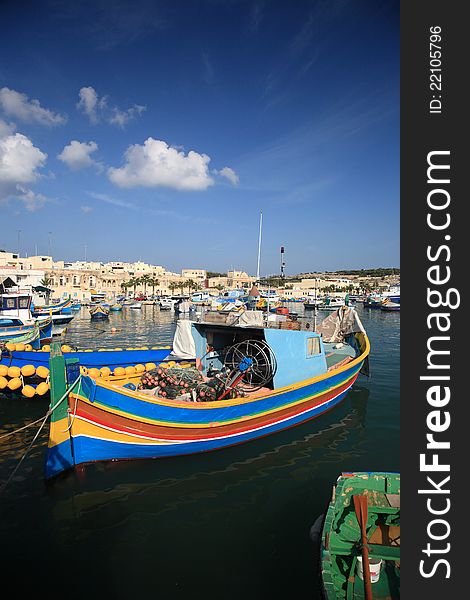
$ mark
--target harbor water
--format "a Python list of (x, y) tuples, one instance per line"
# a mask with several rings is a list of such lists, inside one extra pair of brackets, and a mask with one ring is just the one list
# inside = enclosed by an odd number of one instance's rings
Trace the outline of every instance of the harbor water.
[[(154, 460), (108, 462), (88, 465), (45, 484), (42, 476), (49, 428), (44, 428), (0, 499), (1, 562), (5, 594), (9, 585), (21, 595), (42, 593), (68, 598), (175, 598), (215, 600), (294, 598), (319, 599), (318, 552), (309, 535), (310, 526), (324, 512), (337, 476), (343, 471), (362, 470), (399, 471), (399, 370), (400, 314), (358, 307), (358, 312), (371, 342), (371, 378), (360, 376), (342, 404), (315, 420), (254, 442), (206, 454)], [(171, 344), (177, 321), (174, 313), (143, 305), (142, 310), (127, 309), (111, 315), (108, 322), (92, 322), (85, 307), (73, 320), (63, 342), (83, 348), (106, 348)], [(48, 400), (0, 395), (0, 436), (45, 415)], [(0, 483), (6, 481), (37, 432), (37, 426), (0, 441)], [(296, 302), (288, 307), (303, 314), (303, 305)]]

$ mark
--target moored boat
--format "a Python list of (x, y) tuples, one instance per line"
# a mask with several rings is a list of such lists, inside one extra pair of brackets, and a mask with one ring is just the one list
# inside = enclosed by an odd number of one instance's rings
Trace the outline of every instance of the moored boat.
[(111, 305), (109, 308), (110, 311), (115, 312), (121, 311), (123, 307), (122, 308), (122, 304), (118, 303)]
[[(40, 349), (40, 328), (36, 325), (31, 328), (25, 329), (12, 334), (12, 332), (5, 333), (0, 330), (0, 345), (4, 345), (6, 350), (8, 350), (7, 344), (16, 344), (29, 345), (35, 349)], [(0, 353), (0, 363), (5, 355), (5, 351), (3, 349)]]
[[(322, 590), (325, 600), (352, 600), (358, 598), (372, 597), (376, 600), (385, 599), (393, 600), (400, 598), (400, 477), (399, 473), (377, 472), (344, 473), (338, 478), (325, 515), (316, 521), (321, 523), (321, 528), (316, 523), (311, 530), (313, 542), (318, 543), (316, 532), (320, 528), (320, 557)], [(368, 597), (366, 589), (370, 584)]]
[(382, 302), (380, 309), (384, 311), (400, 311), (400, 304), (399, 302), (395, 302), (387, 298)]
[[(66, 358), (78, 360), (81, 366), (88, 368), (97, 368), (108, 367), (111, 369), (118, 367), (125, 367), (131, 365), (153, 363), (160, 363), (168, 357), (171, 351), (170, 345), (150, 348), (125, 350), (121, 349), (83, 350), (72, 351), (65, 353)], [(26, 365), (41, 366), (49, 367), (50, 351), (33, 351), (23, 350), (19, 351), (4, 352), (0, 357), (0, 364), (5, 364), (9, 366), (17, 366), (22, 367)]]
[(107, 319), (109, 316), (109, 310), (108, 308), (101, 305), (98, 305), (90, 309), (90, 315), (92, 320), (98, 320)]
[[(369, 341), (355, 310), (346, 308), (331, 315), (314, 332), (312, 323), (297, 324), (297, 329), (263, 326), (256, 311), (247, 311), (241, 325), (205, 322), (178, 321), (173, 348), (174, 355), (195, 358), (198, 370), (192, 369), (192, 378), (184, 392), (174, 397), (169, 396), (169, 389), (159, 385), (155, 388), (143, 389), (144, 378), (139, 375), (112, 379), (104, 377), (95, 380), (88, 376), (79, 374), (78, 365), (70, 364), (64, 368), (65, 360), (56, 344), (51, 351), (51, 403), (55, 408), (51, 416), (50, 438), (46, 464), (46, 477), (51, 477), (67, 469), (83, 463), (102, 460), (153, 458), (197, 453), (217, 449), (249, 441), (293, 426), (318, 416), (341, 402), (361, 372), (368, 373)], [(182, 381), (185, 377), (181, 370), (170, 373), (170, 381)], [(162, 380), (162, 373), (146, 373), (146, 381)], [(70, 406), (74, 417), (69, 421)], [(66, 385), (75, 387), (67, 393)]]

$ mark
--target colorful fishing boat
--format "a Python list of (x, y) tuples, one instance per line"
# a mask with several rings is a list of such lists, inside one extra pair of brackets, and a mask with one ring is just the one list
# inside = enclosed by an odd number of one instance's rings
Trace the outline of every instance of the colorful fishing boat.
[(54, 314), (58, 314), (62, 312), (71, 308), (72, 306), (72, 302), (69, 297), (68, 299), (58, 303), (54, 304), (45, 305), (32, 307), (32, 312), (33, 316), (47, 315)]
[(106, 307), (100, 304), (90, 309), (90, 313), (92, 321), (93, 320), (99, 320), (108, 319), (109, 317), (109, 308)]
[[(72, 351), (65, 353), (66, 359), (75, 359), (79, 361), (81, 366), (88, 368), (97, 368), (108, 367), (112, 370), (118, 367), (125, 367), (131, 365), (153, 363), (159, 363), (165, 360), (169, 355), (171, 351), (171, 346), (161, 346), (148, 349), (134, 349), (130, 350), (114, 349)], [(41, 350), (36, 352), (26, 350), (16, 351), (5, 351), (0, 357), (0, 364), (22, 367), (26, 365), (32, 365), (36, 368), (40, 366), (49, 367), (50, 351)]]
[(382, 303), (380, 308), (384, 311), (393, 311), (395, 312), (400, 311), (400, 302), (395, 302), (388, 298), (385, 298)]
[(67, 469), (83, 463), (103, 460), (153, 458), (190, 454), (225, 448), (277, 432), (314, 418), (331, 409), (343, 400), (361, 372), (368, 374), (369, 341), (356, 312), (346, 307), (331, 315), (313, 332), (313, 324), (304, 320), (297, 330), (281, 329), (276, 322), (266, 328), (262, 323), (262, 313), (248, 310), (238, 325), (178, 320), (173, 346), (173, 355), (186, 358), (195, 358), (200, 378), (198, 385), (211, 389), (212, 397), (207, 388), (205, 398), (217, 398), (204, 402), (195, 401), (196, 388), (189, 386), (188, 393), (169, 399), (163, 387), (147, 390), (140, 388), (144, 379), (139, 376), (94, 379), (79, 372), (79, 363), (64, 359), (58, 345), (53, 345), (50, 358), (52, 415), (46, 465), (46, 477), (51, 477)]
[(110, 311), (115, 312), (121, 311), (123, 307), (122, 304), (118, 303), (114, 304), (112, 304), (109, 308)]
[(38, 326), (34, 326), (33, 328), (29, 328), (15, 335), (4, 335), (0, 330), (0, 345), (3, 346), (0, 353), (0, 362), (5, 359), (9, 355), (8, 345), (13, 344), (29, 345), (34, 349), (39, 349), (41, 344), (40, 339), (40, 330)]
[(353, 600), (359, 598), (372, 598), (376, 600), (391, 600), (400, 598), (400, 475), (396, 473), (378, 472), (355, 472), (342, 474), (337, 480), (325, 515), (319, 518), (312, 528), (311, 535), (315, 542), (319, 530), (322, 590), (325, 600)]
[(50, 317), (42, 317), (42, 320), (33, 318), (31, 311), (31, 304), (32, 298), (30, 294), (18, 293), (9, 293), (0, 295), (0, 340), (7, 341), (33, 331), (37, 327), (39, 327), (39, 336), (41, 344), (45, 344), (51, 341), (52, 337), (52, 321)]

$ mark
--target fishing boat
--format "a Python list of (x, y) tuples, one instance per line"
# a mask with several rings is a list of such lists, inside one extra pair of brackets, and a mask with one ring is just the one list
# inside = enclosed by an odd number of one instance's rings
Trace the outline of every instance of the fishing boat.
[(382, 303), (380, 307), (382, 311), (400, 311), (400, 303), (398, 302), (393, 301), (388, 298), (385, 298)]
[[(324, 320), (315, 332), (313, 323), (305, 321), (286, 326), (276, 323), (265, 327), (261, 311), (247, 311), (233, 324), (233, 315), (224, 316), (214, 313), (217, 322), (179, 320), (176, 327), (172, 356), (196, 359), (197, 369), (191, 369), (193, 379), (186, 392), (170, 400), (168, 388), (141, 389), (144, 378), (139, 376), (94, 379), (79, 372), (79, 364), (64, 359), (58, 344), (53, 344), (50, 358), (52, 407), (49, 445), (46, 461), (46, 478), (83, 463), (104, 460), (154, 458), (191, 454), (220, 449), (271, 434), (320, 416), (343, 400), (361, 372), (368, 374), (369, 340), (357, 314), (353, 309), (345, 307)], [(171, 373), (174, 381), (183, 379), (184, 368)], [(150, 380), (163, 376), (150, 373), (146, 375)], [(203, 397), (208, 401), (193, 401)]]
[(93, 320), (99, 320), (108, 319), (109, 317), (109, 310), (108, 308), (101, 305), (98, 305), (90, 309), (90, 313), (92, 321)]
[(399, 473), (377, 472), (344, 473), (338, 478), (325, 514), (317, 520), (311, 531), (311, 536), (315, 543), (320, 536), (320, 557), (322, 592), (326, 600), (352, 600), (357, 598), (393, 600), (400, 598), (400, 477)]
[(40, 331), (37, 325), (10, 336), (11, 332), (3, 333), (0, 326), (0, 362), (2, 362), (9, 353), (8, 345), (11, 344), (17, 345), (19, 344), (27, 346), (28, 345), (35, 349), (39, 349), (41, 345), (40, 338)]
[(178, 301), (178, 299), (175, 299), (166, 297), (162, 297), (159, 301), (160, 309), (161, 310), (165, 311), (166, 310), (170, 311), (173, 310), (175, 305)]
[(118, 303), (111, 305), (109, 308), (110, 311), (115, 312), (121, 311), (123, 307), (122, 308), (122, 304)]
[(142, 303), (140, 302), (134, 302), (128, 306), (130, 307), (128, 308), (133, 309), (141, 309), (142, 307)]
[(68, 299), (58, 303), (46, 305), (32, 307), (32, 312), (33, 316), (47, 315), (54, 314), (58, 314), (62, 312), (67, 309), (72, 309), (72, 302), (69, 297)]
[(31, 309), (32, 295), (23, 293), (9, 293), (0, 295), (0, 340), (6, 341), (10, 338), (16, 338), (38, 327), (40, 343), (44, 344), (49, 343), (52, 339), (53, 331), (52, 318), (46, 316), (35, 318), (32, 316)]
[[(140, 349), (110, 349), (69, 351), (65, 353), (66, 359), (74, 359), (79, 361), (80, 365), (86, 368), (98, 368), (109, 367), (112, 371), (117, 367), (124, 367), (132, 365), (154, 363), (159, 363), (168, 358), (171, 352), (171, 346), (161, 346), (157, 347)], [(0, 357), (0, 364), (22, 367), (26, 365), (32, 365), (36, 368), (40, 366), (49, 367), (50, 351), (33, 351), (24, 349), (20, 351), (16, 350), (9, 351), (6, 348)]]
[(382, 305), (382, 303), (384, 299), (382, 295), (378, 293), (373, 293), (375, 294), (368, 295), (364, 301), (364, 307), (369, 308), (376, 309), (380, 309)]
[(320, 310), (329, 311), (334, 311), (341, 307), (345, 305), (345, 299), (336, 297), (331, 298), (327, 296), (322, 303), (316, 307)]
[(304, 302), (304, 308), (308, 310), (313, 310), (318, 308), (323, 304), (323, 300), (319, 298), (315, 299), (309, 299)]

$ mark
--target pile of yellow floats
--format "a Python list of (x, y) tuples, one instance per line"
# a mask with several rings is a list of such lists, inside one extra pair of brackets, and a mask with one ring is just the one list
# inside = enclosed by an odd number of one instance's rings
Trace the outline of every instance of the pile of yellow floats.
[[(23, 365), (24, 367), (0, 365), (0, 391), (9, 391), (19, 393), (28, 398), (36, 396), (43, 396), (48, 393), (50, 389), (49, 380), (49, 369), (44, 366)], [(157, 368), (157, 364), (152, 362), (144, 364), (131, 365), (124, 367), (117, 367), (113, 369), (106, 366), (99, 368), (88, 368), (81, 366), (80, 371), (83, 375), (87, 375), (94, 379), (100, 378), (121, 379), (127, 379), (135, 377), (141, 377), (146, 371), (150, 371)], [(169, 368), (174, 367), (178, 364), (179, 368), (190, 368), (194, 363), (188, 362), (177, 363), (174, 361), (169, 361), (158, 364), (162, 368)]]
[(24, 367), (0, 365), (0, 391), (21, 392), (23, 396), (30, 398), (36, 396), (43, 396), (48, 393), (50, 388), (49, 383), (49, 369), (44, 366), (35, 367), (32, 365), (24, 365)]
[[(88, 368), (81, 366), (80, 371), (81, 373), (94, 379), (101, 378), (116, 378), (120, 379), (125, 378), (132, 378), (137, 376), (141, 376), (146, 372), (157, 368), (157, 364), (150, 361), (149, 363), (132, 365), (124, 367), (117, 367), (112, 370), (108, 367), (96, 368)], [(188, 368), (195, 365), (190, 362), (186, 362), (176, 363), (175, 361), (161, 362), (158, 366), (162, 368), (168, 368), (178, 366), (181, 368)]]
[[(25, 351), (32, 352), (50, 352), (51, 348), (50, 345), (44, 345), (39, 349), (35, 349), (29, 344), (8, 342), (5, 346), (11, 352), (16, 351), (21, 352)], [(172, 348), (169, 346), (156, 346), (149, 348), (147, 345), (142, 347), (130, 347), (125, 349), (127, 351), (136, 350), (159, 350)], [(61, 350), (63, 353), (74, 352), (95, 352), (96, 350), (90, 349), (77, 350), (65, 344), (61, 346)], [(97, 349), (98, 352), (123, 351), (125, 348), (118, 347), (116, 348), (103, 348)]]

